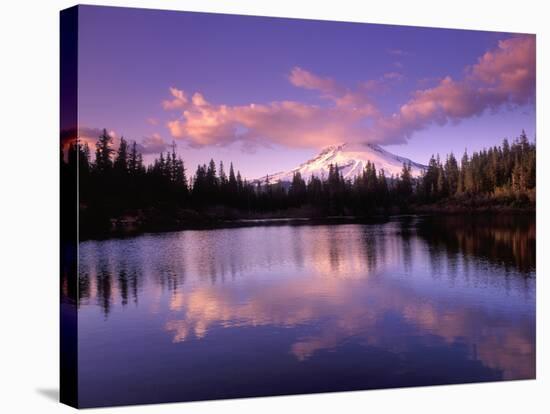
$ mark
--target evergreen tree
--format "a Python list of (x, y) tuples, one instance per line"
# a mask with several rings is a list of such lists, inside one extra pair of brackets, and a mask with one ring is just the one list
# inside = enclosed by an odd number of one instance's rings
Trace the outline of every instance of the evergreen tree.
[(120, 174), (125, 174), (128, 170), (128, 149), (126, 140), (122, 137), (121, 137), (119, 146), (114, 163), (114, 167), (116, 171)]
[(231, 193), (235, 193), (237, 190), (237, 182), (236, 177), (234, 171), (233, 163), (230, 163), (229, 178), (228, 180), (229, 190)]
[(459, 185), (459, 177), (460, 173), (457, 161), (452, 151), (447, 158), (444, 170), (444, 174), (447, 180), (447, 191), (449, 195), (454, 195), (457, 193)]
[(134, 176), (138, 173), (138, 156), (137, 145), (136, 141), (133, 141), (131, 151), (129, 155), (128, 162), (128, 170), (131, 175)]
[(306, 183), (302, 178), (300, 172), (295, 172), (289, 189), (289, 195), (291, 205), (300, 205), (305, 202), (306, 198)]
[(209, 197), (211, 201), (215, 201), (217, 197), (218, 181), (216, 174), (216, 165), (213, 159), (211, 159), (208, 165), (206, 172), (206, 184)]
[(78, 150), (78, 167), (81, 177), (84, 175), (88, 175), (90, 171), (90, 153), (88, 143), (82, 144), (77, 144)]
[(108, 171), (112, 168), (112, 162), (111, 157), (114, 151), (112, 145), (113, 140), (111, 136), (107, 133), (106, 129), (103, 129), (103, 133), (100, 135), (96, 145), (95, 169), (100, 173), (104, 173)]
[(219, 166), (219, 174), (218, 172), (219, 177), (219, 181), (221, 186), (225, 186), (227, 183), (227, 177), (225, 173), (223, 161), (220, 161)]
[(240, 171), (238, 171), (237, 174), (237, 180), (236, 178), (237, 186), (237, 192), (238, 194), (243, 192), (244, 188), (244, 185), (242, 177), (240, 173)]
[(409, 201), (413, 193), (413, 185), (411, 171), (412, 168), (410, 163), (403, 163), (402, 171), (398, 185), (398, 195), (402, 201)]

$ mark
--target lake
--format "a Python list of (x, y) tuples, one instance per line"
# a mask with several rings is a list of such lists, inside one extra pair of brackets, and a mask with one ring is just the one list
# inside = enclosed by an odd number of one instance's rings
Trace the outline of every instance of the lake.
[(535, 219), (530, 217), (435, 217), (407, 216), (371, 223), (277, 225), (147, 234), (132, 238), (81, 242), (79, 246), (79, 398), (82, 406), (98, 406), (429, 385), (535, 378)]

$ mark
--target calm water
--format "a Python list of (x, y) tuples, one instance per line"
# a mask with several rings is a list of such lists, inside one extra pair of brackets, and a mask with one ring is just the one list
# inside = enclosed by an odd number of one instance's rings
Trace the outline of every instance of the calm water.
[(527, 218), (476, 219), (407, 217), (376, 224), (273, 226), (197, 231), (185, 231), (114, 240), (81, 242), (79, 257), (79, 380), (81, 405), (89, 406), (237, 397), (533, 378), (535, 374), (535, 222)]

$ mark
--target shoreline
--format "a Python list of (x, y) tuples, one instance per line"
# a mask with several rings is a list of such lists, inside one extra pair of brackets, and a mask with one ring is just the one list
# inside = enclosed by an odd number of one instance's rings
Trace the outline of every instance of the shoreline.
[(408, 209), (400, 210), (379, 211), (369, 215), (319, 215), (313, 214), (308, 216), (271, 214), (267, 215), (252, 214), (240, 217), (220, 216), (196, 213), (193, 218), (187, 217), (180, 220), (167, 221), (162, 223), (154, 222), (142, 222), (135, 216), (127, 216), (123, 218), (111, 219), (111, 227), (103, 231), (80, 231), (79, 242), (94, 240), (105, 240), (140, 236), (144, 234), (155, 234), (191, 230), (206, 230), (289, 225), (293, 226), (308, 225), (370, 224), (377, 224), (384, 223), (397, 218), (431, 216), (481, 216), (485, 215), (520, 216), (532, 216), (536, 218), (535, 207), (486, 206), (473, 208), (464, 206), (438, 205), (432, 205), (412, 206)]

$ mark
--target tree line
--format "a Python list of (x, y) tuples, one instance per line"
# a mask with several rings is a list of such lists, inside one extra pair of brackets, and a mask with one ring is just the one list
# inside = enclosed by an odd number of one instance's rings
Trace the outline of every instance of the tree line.
[(302, 177), (299, 172), (294, 173), (291, 183), (271, 182), (269, 175), (261, 180), (250, 181), (243, 178), (231, 162), (227, 171), (223, 162), (216, 163), (213, 159), (207, 164), (198, 165), (194, 173), (190, 176), (183, 160), (177, 153), (175, 143), (169, 151), (160, 153), (153, 163), (146, 166), (137, 144), (121, 138), (118, 148), (114, 148), (113, 138), (104, 130), (96, 142), (94, 156), (87, 143), (71, 145), (66, 156), (62, 156), (62, 169), (73, 172), (77, 163), (78, 169), (81, 216), (99, 222), (135, 211), (156, 211), (169, 217), (184, 211), (202, 212), (223, 209), (248, 214), (308, 208), (320, 215), (365, 215), (374, 211), (394, 208), (406, 209), (414, 205), (441, 203), (488, 203), (521, 206), (535, 205), (536, 149), (524, 132), (511, 143), (505, 139), (502, 144), (469, 155), (465, 151), (459, 163), (452, 152), (443, 160), (438, 156), (432, 156), (424, 173), (418, 178), (412, 178), (410, 165), (404, 164), (400, 174), (387, 176), (384, 170), (378, 170), (373, 163), (368, 162), (364, 170), (353, 179), (345, 179), (337, 163), (329, 166), (327, 177)]

